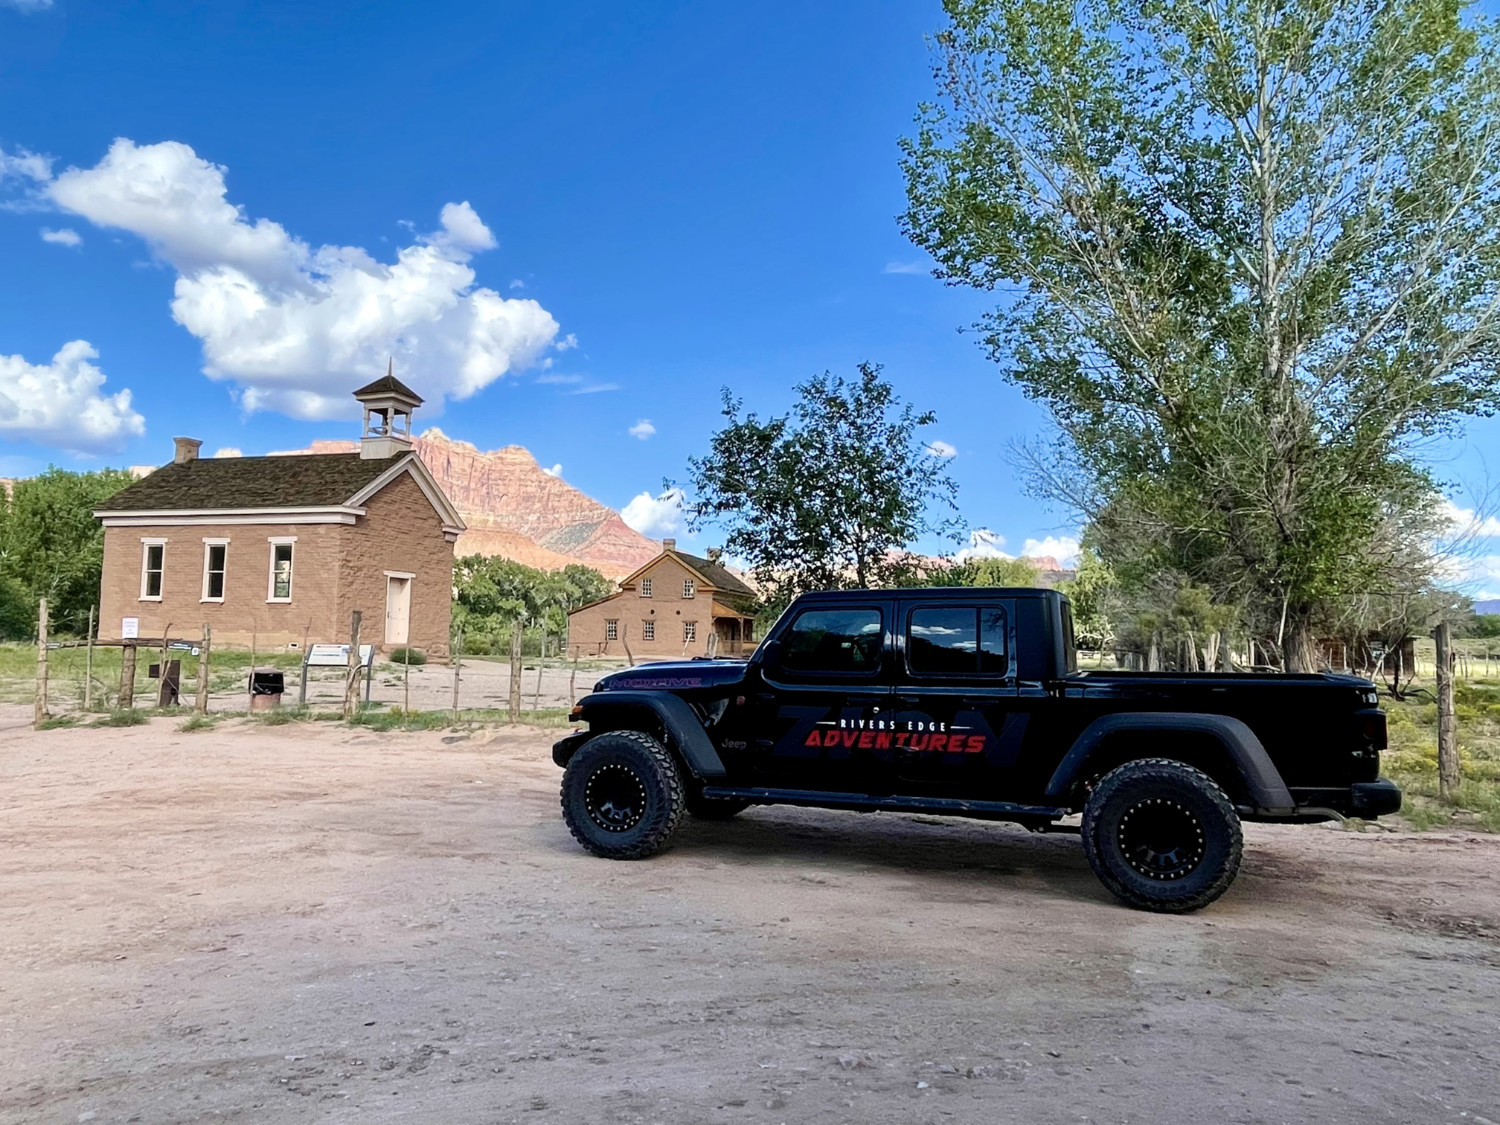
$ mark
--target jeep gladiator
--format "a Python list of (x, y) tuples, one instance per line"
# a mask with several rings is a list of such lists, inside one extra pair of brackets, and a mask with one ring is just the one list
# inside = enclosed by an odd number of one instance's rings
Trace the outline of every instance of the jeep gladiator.
[[(591, 853), (613, 859), (645, 858), (666, 846), (684, 813), (723, 820), (752, 805), (783, 804), (863, 811), (908, 811), (1017, 822), (1036, 831), (1078, 831), (1090, 866), (1106, 887), (1128, 906), (1169, 913), (1199, 909), (1225, 893), (1239, 870), (1243, 820), (1303, 824), (1345, 817), (1371, 819), (1400, 809), (1401, 791), (1378, 773), (1387, 727), (1371, 681), (1338, 674), (1146, 673), (1078, 670), (1069, 600), (1055, 591), (1023, 588), (926, 588), (804, 594), (787, 609), (748, 661), (698, 660), (640, 665), (606, 676), (573, 709), (572, 718), (587, 725), (555, 743), (553, 759), (563, 768), (562, 811), (572, 833)], [(1080, 826), (1060, 823), (1081, 812)]]

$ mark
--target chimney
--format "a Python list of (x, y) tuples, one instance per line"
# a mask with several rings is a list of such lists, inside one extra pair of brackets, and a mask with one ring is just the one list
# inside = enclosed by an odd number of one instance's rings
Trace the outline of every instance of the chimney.
[(174, 439), (175, 448), (174, 457), (174, 463), (183, 464), (198, 459), (199, 450), (202, 444), (201, 440), (184, 437), (178, 437)]
[(710, 562), (718, 563), (722, 556), (722, 548), (709, 548), (706, 552), (706, 556)]
[(675, 551), (676, 546), (676, 542), (675, 538), (665, 538), (662, 542), (663, 551)]

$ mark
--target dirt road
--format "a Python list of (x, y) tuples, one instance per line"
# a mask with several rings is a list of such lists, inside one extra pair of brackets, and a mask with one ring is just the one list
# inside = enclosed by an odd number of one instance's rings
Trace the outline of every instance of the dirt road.
[(1500, 1122), (1500, 846), (1494, 838), (1251, 827), (1243, 876), (1216, 907), (1182, 919), (1121, 909), (1092, 879), (1074, 839), (961, 821), (760, 808), (724, 825), (688, 825), (675, 849), (647, 863), (608, 863), (581, 853), (560, 822), (547, 732), (384, 735), (323, 723), (179, 733), (164, 719), (142, 728), (29, 732), (24, 708), (0, 710), (0, 1122), (662, 1122)]

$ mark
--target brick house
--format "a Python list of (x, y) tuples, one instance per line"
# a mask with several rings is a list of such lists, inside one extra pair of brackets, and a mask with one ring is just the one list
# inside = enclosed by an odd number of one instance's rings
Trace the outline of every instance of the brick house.
[(390, 374), (354, 393), (364, 408), (364, 435), (358, 453), (202, 459), (197, 439), (177, 438), (175, 460), (113, 496), (94, 513), (105, 529), (99, 636), (119, 640), (131, 626), (139, 637), (196, 636), (204, 623), (212, 627), (215, 644), (299, 649), (306, 643), (348, 641), (351, 611), (362, 611), (362, 641), (388, 649), (407, 644), (440, 659), (449, 654), (454, 543), (465, 524), (411, 447), (410, 415), (422, 400)]
[(619, 655), (642, 659), (674, 659), (709, 655), (712, 636), (716, 656), (748, 656), (754, 647), (753, 632), (755, 592), (721, 564), (717, 550), (702, 558), (677, 551), (675, 539), (664, 539), (662, 554), (622, 580), (619, 593), (572, 611), (569, 616), (568, 644), (572, 656)]

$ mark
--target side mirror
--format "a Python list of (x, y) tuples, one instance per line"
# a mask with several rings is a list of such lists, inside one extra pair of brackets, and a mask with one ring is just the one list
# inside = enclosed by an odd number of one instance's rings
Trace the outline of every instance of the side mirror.
[(778, 662), (782, 646), (780, 640), (771, 640), (762, 643), (754, 654), (753, 663), (760, 667), (773, 667)]

